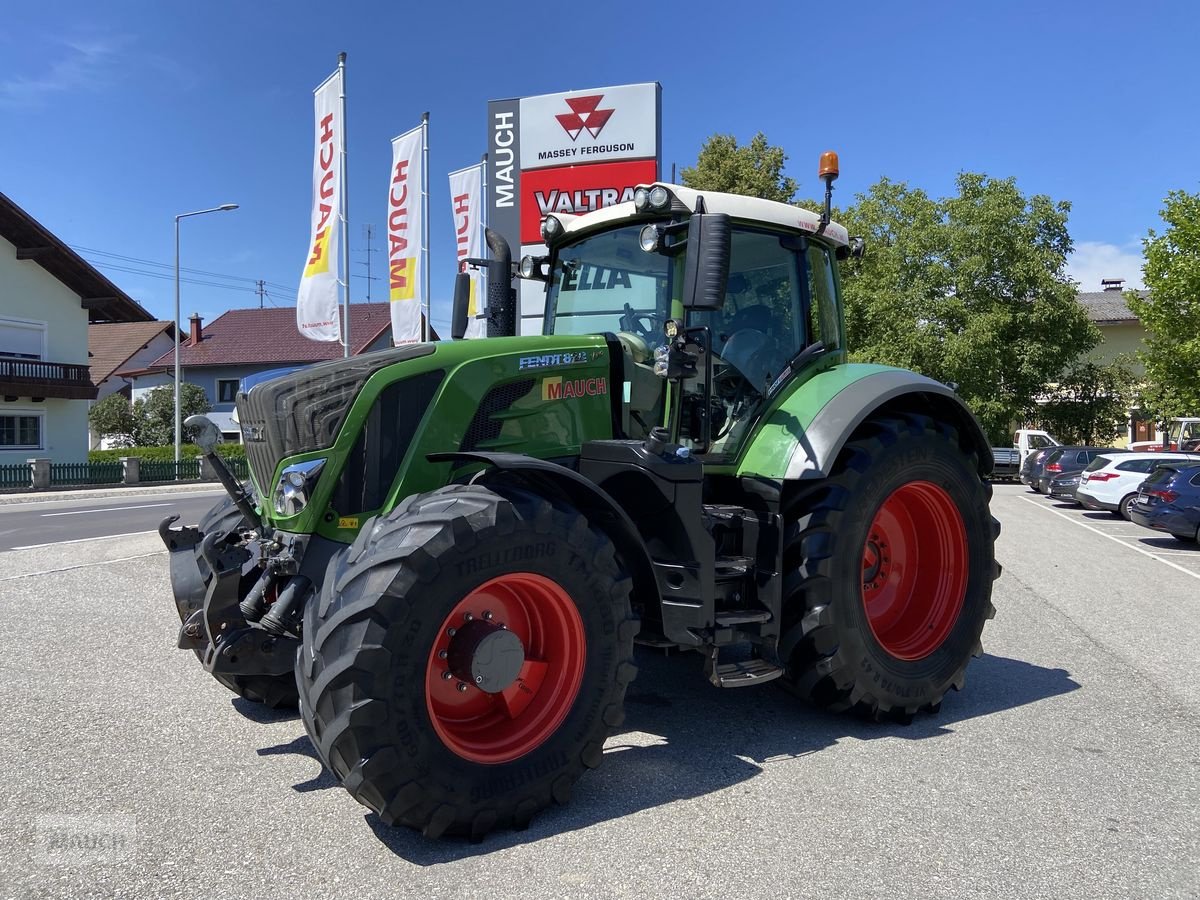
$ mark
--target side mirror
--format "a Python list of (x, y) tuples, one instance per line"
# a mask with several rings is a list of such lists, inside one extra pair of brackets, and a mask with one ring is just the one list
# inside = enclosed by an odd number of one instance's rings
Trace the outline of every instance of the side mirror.
[(468, 321), (471, 281), (468, 272), (459, 272), (456, 276), (454, 285), (451, 326), (451, 336), (453, 340), (460, 340), (464, 338), (467, 329)]
[(216, 446), (223, 440), (219, 427), (204, 415), (191, 415), (184, 421), (184, 425), (195, 432), (194, 443), (207, 455), (213, 453)]
[(683, 302), (686, 307), (701, 310), (717, 310), (723, 307), (727, 288), (731, 249), (731, 222), (728, 214), (712, 213), (694, 213), (688, 222), (683, 290)]

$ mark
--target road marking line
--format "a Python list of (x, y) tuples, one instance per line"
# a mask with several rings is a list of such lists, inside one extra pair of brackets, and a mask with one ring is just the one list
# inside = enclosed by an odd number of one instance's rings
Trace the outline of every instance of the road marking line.
[(152, 531), (107, 535), (76, 539), (12, 547), (10, 550), (18, 550), (39, 549), (86, 542), (116, 538), (139, 536), (153, 534), (157, 534), (157, 530)]
[(1038, 508), (1051, 513), (1103, 537), (1111, 540), (1120, 545), (1157, 561), (1194, 578), (1200, 579), (1200, 573), (1192, 571), (1163, 558), (1140, 547), (1134, 546), (1123, 541), (1117, 537), (1060, 512), (1049, 508), (1030, 498), (1019, 497)]
[(110, 559), (41, 571), (9, 576), (0, 577), (1, 582), (64, 572), (78, 569), (123, 562), (156, 556), (166, 552), (166, 550), (126, 557)]
[(156, 503), (136, 506), (114, 507), (110, 507), (94, 509), (41, 514), (41, 517), (55, 517), (104, 512), (133, 510), (150, 508), (170, 506), (170, 503)]

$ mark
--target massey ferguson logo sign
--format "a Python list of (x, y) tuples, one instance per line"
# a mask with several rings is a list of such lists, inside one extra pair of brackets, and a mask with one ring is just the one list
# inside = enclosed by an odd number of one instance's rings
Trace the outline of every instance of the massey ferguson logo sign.
[(658, 85), (640, 84), (587, 91), (522, 98), (519, 107), (521, 170), (528, 170), (547, 167), (632, 159), (652, 159), (658, 157)]
[(556, 118), (573, 141), (577, 139), (582, 130), (586, 128), (593, 138), (597, 138), (615, 109), (599, 109), (603, 97), (602, 93), (580, 97), (565, 99), (572, 112), (557, 115)]

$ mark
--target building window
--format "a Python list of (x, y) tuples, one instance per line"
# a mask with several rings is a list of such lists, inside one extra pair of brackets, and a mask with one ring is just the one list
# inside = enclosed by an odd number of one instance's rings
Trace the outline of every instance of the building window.
[(241, 382), (237, 379), (218, 379), (217, 383), (218, 391), (218, 402), (223, 403), (234, 403)]
[(41, 360), (44, 356), (45, 335), (46, 329), (44, 324), (7, 319), (0, 319), (0, 357), (33, 360)]
[(42, 449), (42, 440), (41, 415), (0, 415), (0, 450)]

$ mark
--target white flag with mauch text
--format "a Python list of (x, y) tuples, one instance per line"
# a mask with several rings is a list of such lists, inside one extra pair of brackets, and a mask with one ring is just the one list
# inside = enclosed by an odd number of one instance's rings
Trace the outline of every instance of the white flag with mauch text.
[[(449, 174), (450, 191), (459, 271), (463, 271), (464, 260), (468, 258), (482, 258), (482, 219), (483, 203), (482, 192), (483, 162)], [(470, 281), (470, 296), (465, 337), (470, 338), (486, 337), (485, 321), (476, 317), (481, 311), (481, 273), (479, 269), (466, 268)]]
[(424, 299), (421, 284), (421, 258), (423, 229), (422, 216), (422, 174), (425, 126), (422, 125), (392, 140), (393, 153), (388, 202), (388, 252), (389, 296), (394, 345), (399, 345), (422, 340), (421, 322)]
[(338, 308), (338, 279), (337, 275), (338, 223), (341, 209), (340, 154), (343, 143), (340, 103), (341, 83), (340, 74), (336, 72), (316, 89), (314, 97), (316, 132), (313, 178), (313, 203), (309, 249), (299, 286), (297, 308), (297, 327), (302, 335), (314, 341), (334, 342), (342, 340)]

